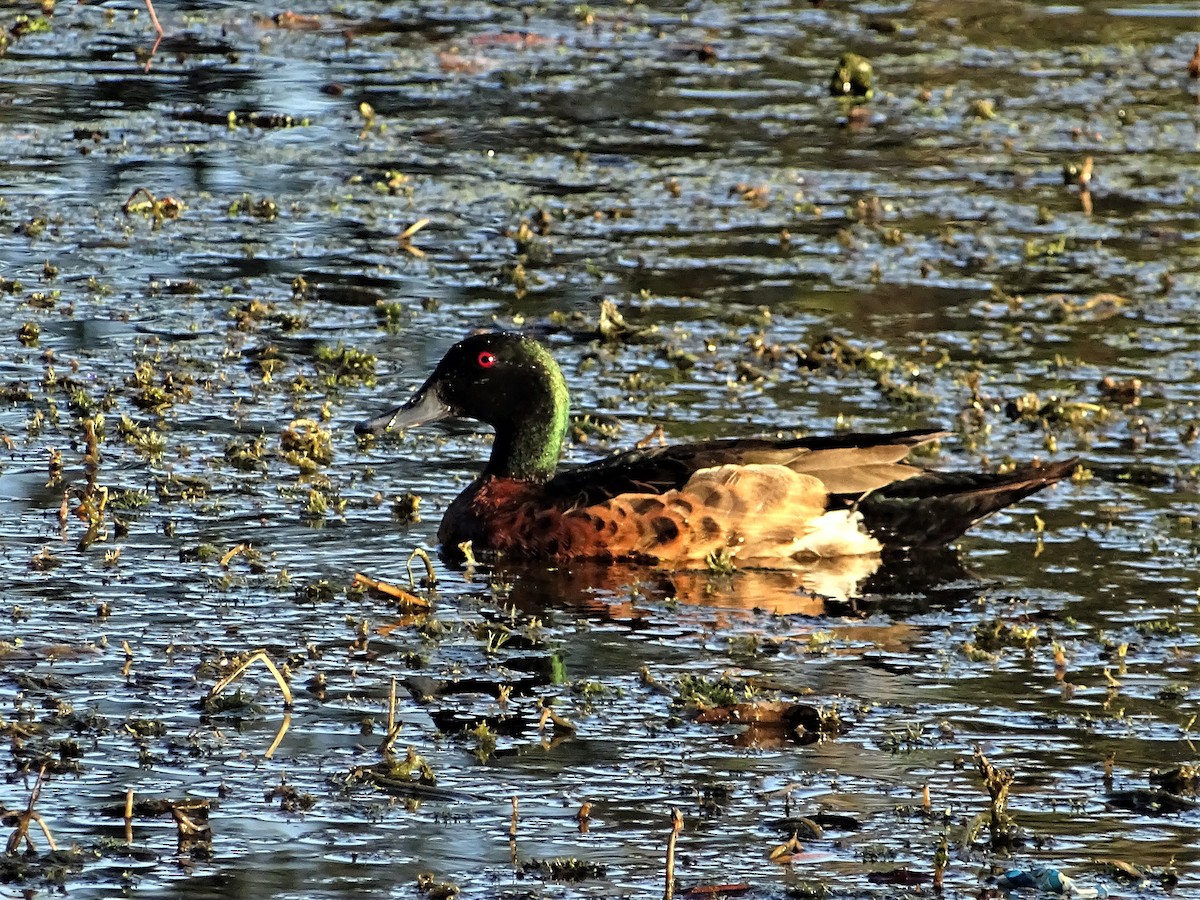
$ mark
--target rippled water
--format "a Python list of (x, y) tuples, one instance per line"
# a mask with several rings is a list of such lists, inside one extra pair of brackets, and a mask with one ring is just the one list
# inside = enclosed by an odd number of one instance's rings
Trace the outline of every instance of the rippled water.
[[(1177, 869), (1173, 896), (1200, 896), (1199, 813), (1144, 808), (1150, 770), (1195, 762), (1197, 402), (1200, 84), (1186, 75), (1198, 37), (1195, 9), (1174, 4), (726, 3), (574, 5), (299, 4), (295, 20), (247, 3), (156, 3), (167, 34), (147, 73), (137, 57), (154, 41), (144, 10), (131, 2), (60, 6), (44, 32), (2, 14), (10, 41), (0, 66), (0, 297), (4, 310), (0, 579), (11, 607), (0, 666), (12, 765), (0, 805), (24, 809), (41, 766), (49, 772), (35, 807), (60, 844), (81, 848), (62, 877), (72, 895), (418, 896), (417, 873), (430, 870), (473, 896), (651, 896), (660, 893), (671, 807), (685, 815), (676, 868), (682, 887), (745, 882), (750, 896), (893, 896), (931, 889), (879, 880), (902, 866), (927, 877), (942, 837), (948, 842), (947, 893), (975, 896), (992, 867), (1049, 865), (1118, 894), (1135, 892), (1095, 860)], [(439, 515), (487, 454), (486, 438), (463, 425), (357, 446), (349, 425), (407, 394), (458, 336), (492, 323), (546, 334), (570, 379), (575, 406), (617, 431), (573, 444), (572, 461), (636, 442), (661, 424), (667, 438), (947, 425), (957, 431), (927, 462), (947, 469), (1078, 453), (1094, 477), (1053, 489), (975, 528), (938, 573), (883, 573), (854, 604), (822, 604), (785, 576), (676, 576), (633, 570), (455, 572), (442, 566), (431, 616), (345, 589), (356, 571), (403, 584), (410, 551), (433, 546)], [(674, 702), (683, 676), (721, 674), (771, 697), (839, 711), (843, 732), (806, 746), (694, 721)], [(437, 790), (412, 797), (345, 780), (379, 759), (392, 677), (400, 680), (398, 753), (411, 745), (437, 772)], [(211, 715), (198, 705), (234, 655), (261, 647), (290, 670), (296, 701), (277, 751), (264, 759), (285, 714), (264, 668), (250, 670), (241, 706)], [(1004, 853), (969, 833), (988, 800), (970, 757), (975, 746), (1015, 775), (1010, 805), (1023, 840)], [(122, 814), (127, 789), (139, 799), (211, 799), (211, 846), (180, 846), (171, 814), (135, 816), (130, 847)], [(832, 68), (847, 49), (873, 61), (876, 95), (858, 110), (827, 96)], [(300, 418), (330, 429), (332, 458), (306, 474), (282, 457), (281, 434)], [(519, 873), (522, 862), (570, 856), (605, 866), (605, 875), (572, 884)], [(803, 816), (839, 813), (789, 866), (767, 859)], [(593, 337), (602, 299), (652, 336), (605, 345)], [(320, 355), (339, 344), (379, 355), (374, 378), (356, 382)], [(493, 753), (445, 730), (506, 713)], [(828, 334), (868, 353), (843, 367), (814, 357)], [(578, 731), (537, 729), (537, 698), (549, 698)], [(102, 495), (110, 497), (95, 535), (74, 511)], [(419, 494), (421, 522), (395, 522), (393, 499)], [(1062, 171), (1093, 158), (1088, 197)], [(165, 218), (121, 209), (148, 195)], [(283, 809), (281, 781), (313, 801)], [(586, 833), (574, 817), (584, 799), (594, 804)], [(35, 861), (28, 886), (52, 891)], [(101, 433), (90, 462), (85, 418)], [(512, 796), (520, 801), (515, 843), (509, 837)]]

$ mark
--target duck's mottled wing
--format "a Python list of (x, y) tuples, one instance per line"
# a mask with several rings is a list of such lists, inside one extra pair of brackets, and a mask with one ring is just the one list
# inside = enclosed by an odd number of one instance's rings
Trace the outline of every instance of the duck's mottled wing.
[(545, 495), (562, 508), (592, 506), (626, 493), (659, 494), (681, 488), (699, 470), (729, 465), (779, 465), (820, 480), (829, 494), (862, 494), (920, 474), (921, 470), (900, 463), (914, 446), (945, 436), (945, 431), (915, 430), (885, 434), (851, 434), (783, 440), (753, 439), (730, 439), (627, 451), (557, 474), (546, 486)]
[(904, 463), (904, 459), (913, 447), (946, 436), (947, 432), (931, 431), (911, 431), (885, 435), (853, 435), (849, 438), (879, 438), (879, 442), (859, 442), (848, 445), (809, 447), (784, 464), (799, 474), (811, 475), (821, 481), (829, 494), (861, 495), (919, 475), (923, 470)]

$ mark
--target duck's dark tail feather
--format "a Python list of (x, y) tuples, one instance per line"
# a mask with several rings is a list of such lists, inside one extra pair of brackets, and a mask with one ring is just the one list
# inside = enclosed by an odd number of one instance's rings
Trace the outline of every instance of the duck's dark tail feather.
[(1026, 465), (1004, 474), (949, 472), (931, 472), (892, 484), (863, 498), (858, 506), (868, 530), (887, 547), (899, 549), (941, 546), (957, 538), (972, 525), (987, 516), (1071, 475), (1077, 464), (1077, 458), (1059, 462)]

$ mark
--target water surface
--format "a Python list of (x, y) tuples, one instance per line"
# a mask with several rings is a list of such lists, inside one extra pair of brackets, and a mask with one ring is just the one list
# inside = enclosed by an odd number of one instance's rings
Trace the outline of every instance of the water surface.
[[(1196, 761), (1197, 546), (1198, 83), (1186, 75), (1198, 38), (1195, 10), (1179, 4), (716, 2), (644, 5), (298, 4), (292, 20), (265, 6), (157, 2), (167, 37), (145, 73), (152, 32), (138, 3), (62, 5), (43, 31), (15, 23), (0, 65), (0, 301), (4, 305), (0, 578), (11, 604), (0, 663), (12, 764), (0, 804), (24, 809), (42, 765), (48, 773), (36, 806), (59, 843), (82, 851), (61, 877), (74, 896), (419, 896), (418, 872), (458, 883), (465, 896), (657, 896), (672, 806), (686, 817), (676, 868), (682, 887), (744, 882), (753, 897), (915, 894), (891, 870), (930, 874), (939, 842), (949, 844), (948, 893), (976, 896), (993, 867), (1054, 865), (1085, 883), (1131, 894), (1099, 860), (1176, 869), (1175, 897), (1200, 896), (1199, 814), (1144, 807), (1150, 772)], [(415, 614), (346, 588), (356, 571), (401, 583), (413, 548), (435, 548), (439, 515), (487, 456), (487, 437), (460, 425), (358, 446), (349, 426), (408, 393), (466, 330), (490, 326), (534, 328), (555, 347), (577, 408), (611, 427), (577, 432), (571, 462), (636, 442), (661, 425), (667, 438), (945, 426), (957, 432), (923, 463), (961, 469), (1080, 454), (1092, 476), (1044, 493), (972, 530), (947, 568), (876, 578), (855, 603), (823, 604), (785, 577), (518, 569), (467, 576), (441, 565), (432, 614)], [(844, 730), (814, 743), (739, 739), (742, 727), (696, 723), (676, 701), (685, 676), (721, 676), (743, 691), (838, 711)], [(391, 794), (347, 776), (380, 760), (391, 679), (400, 681), (398, 753), (411, 745), (436, 771), (438, 792)], [(240, 707), (209, 715), (198, 705), (234, 655), (261, 648), (290, 671), (296, 702), (279, 749), (264, 759), (285, 714), (265, 669), (251, 669)], [(976, 825), (988, 798), (970, 758), (976, 745), (1015, 776), (1010, 805), (1021, 840), (994, 852)], [(211, 845), (179, 846), (171, 814), (136, 816), (130, 847), (121, 814), (127, 789), (141, 799), (210, 799)], [(828, 97), (829, 75), (847, 49), (874, 62), (876, 95), (857, 109)], [(307, 418), (330, 432), (329, 459), (306, 468), (286, 459), (281, 434)], [(802, 816), (843, 813), (789, 865), (768, 859)], [(592, 335), (604, 299), (651, 338), (605, 344)], [(553, 882), (524, 864), (570, 856), (604, 867), (582, 882)], [(378, 355), (373, 377), (359, 379), (321, 353), (340, 345)], [(494, 750), (448, 730), (504, 715)], [(538, 701), (551, 699), (577, 732), (537, 728)], [(819, 354), (829, 334), (864, 353), (843, 366)], [(397, 523), (393, 500), (419, 494), (421, 522)], [(1062, 172), (1093, 159), (1087, 197)], [(574, 815), (587, 799), (593, 818), (583, 833)], [(108, 492), (95, 534), (84, 519)], [(35, 865), (30, 890), (53, 890)]]

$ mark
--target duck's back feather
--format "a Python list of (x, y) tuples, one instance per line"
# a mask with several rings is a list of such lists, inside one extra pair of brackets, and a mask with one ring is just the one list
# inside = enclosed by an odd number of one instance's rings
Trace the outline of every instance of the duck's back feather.
[(913, 447), (943, 437), (947, 433), (935, 430), (915, 430), (884, 434), (851, 434), (782, 440), (756, 439), (727, 439), (627, 451), (558, 473), (546, 483), (545, 497), (563, 507), (587, 507), (629, 493), (660, 494), (683, 487), (694, 474), (703, 469), (754, 464), (784, 466), (794, 472), (814, 476), (831, 494), (861, 494), (921, 474), (921, 470), (900, 462)]

